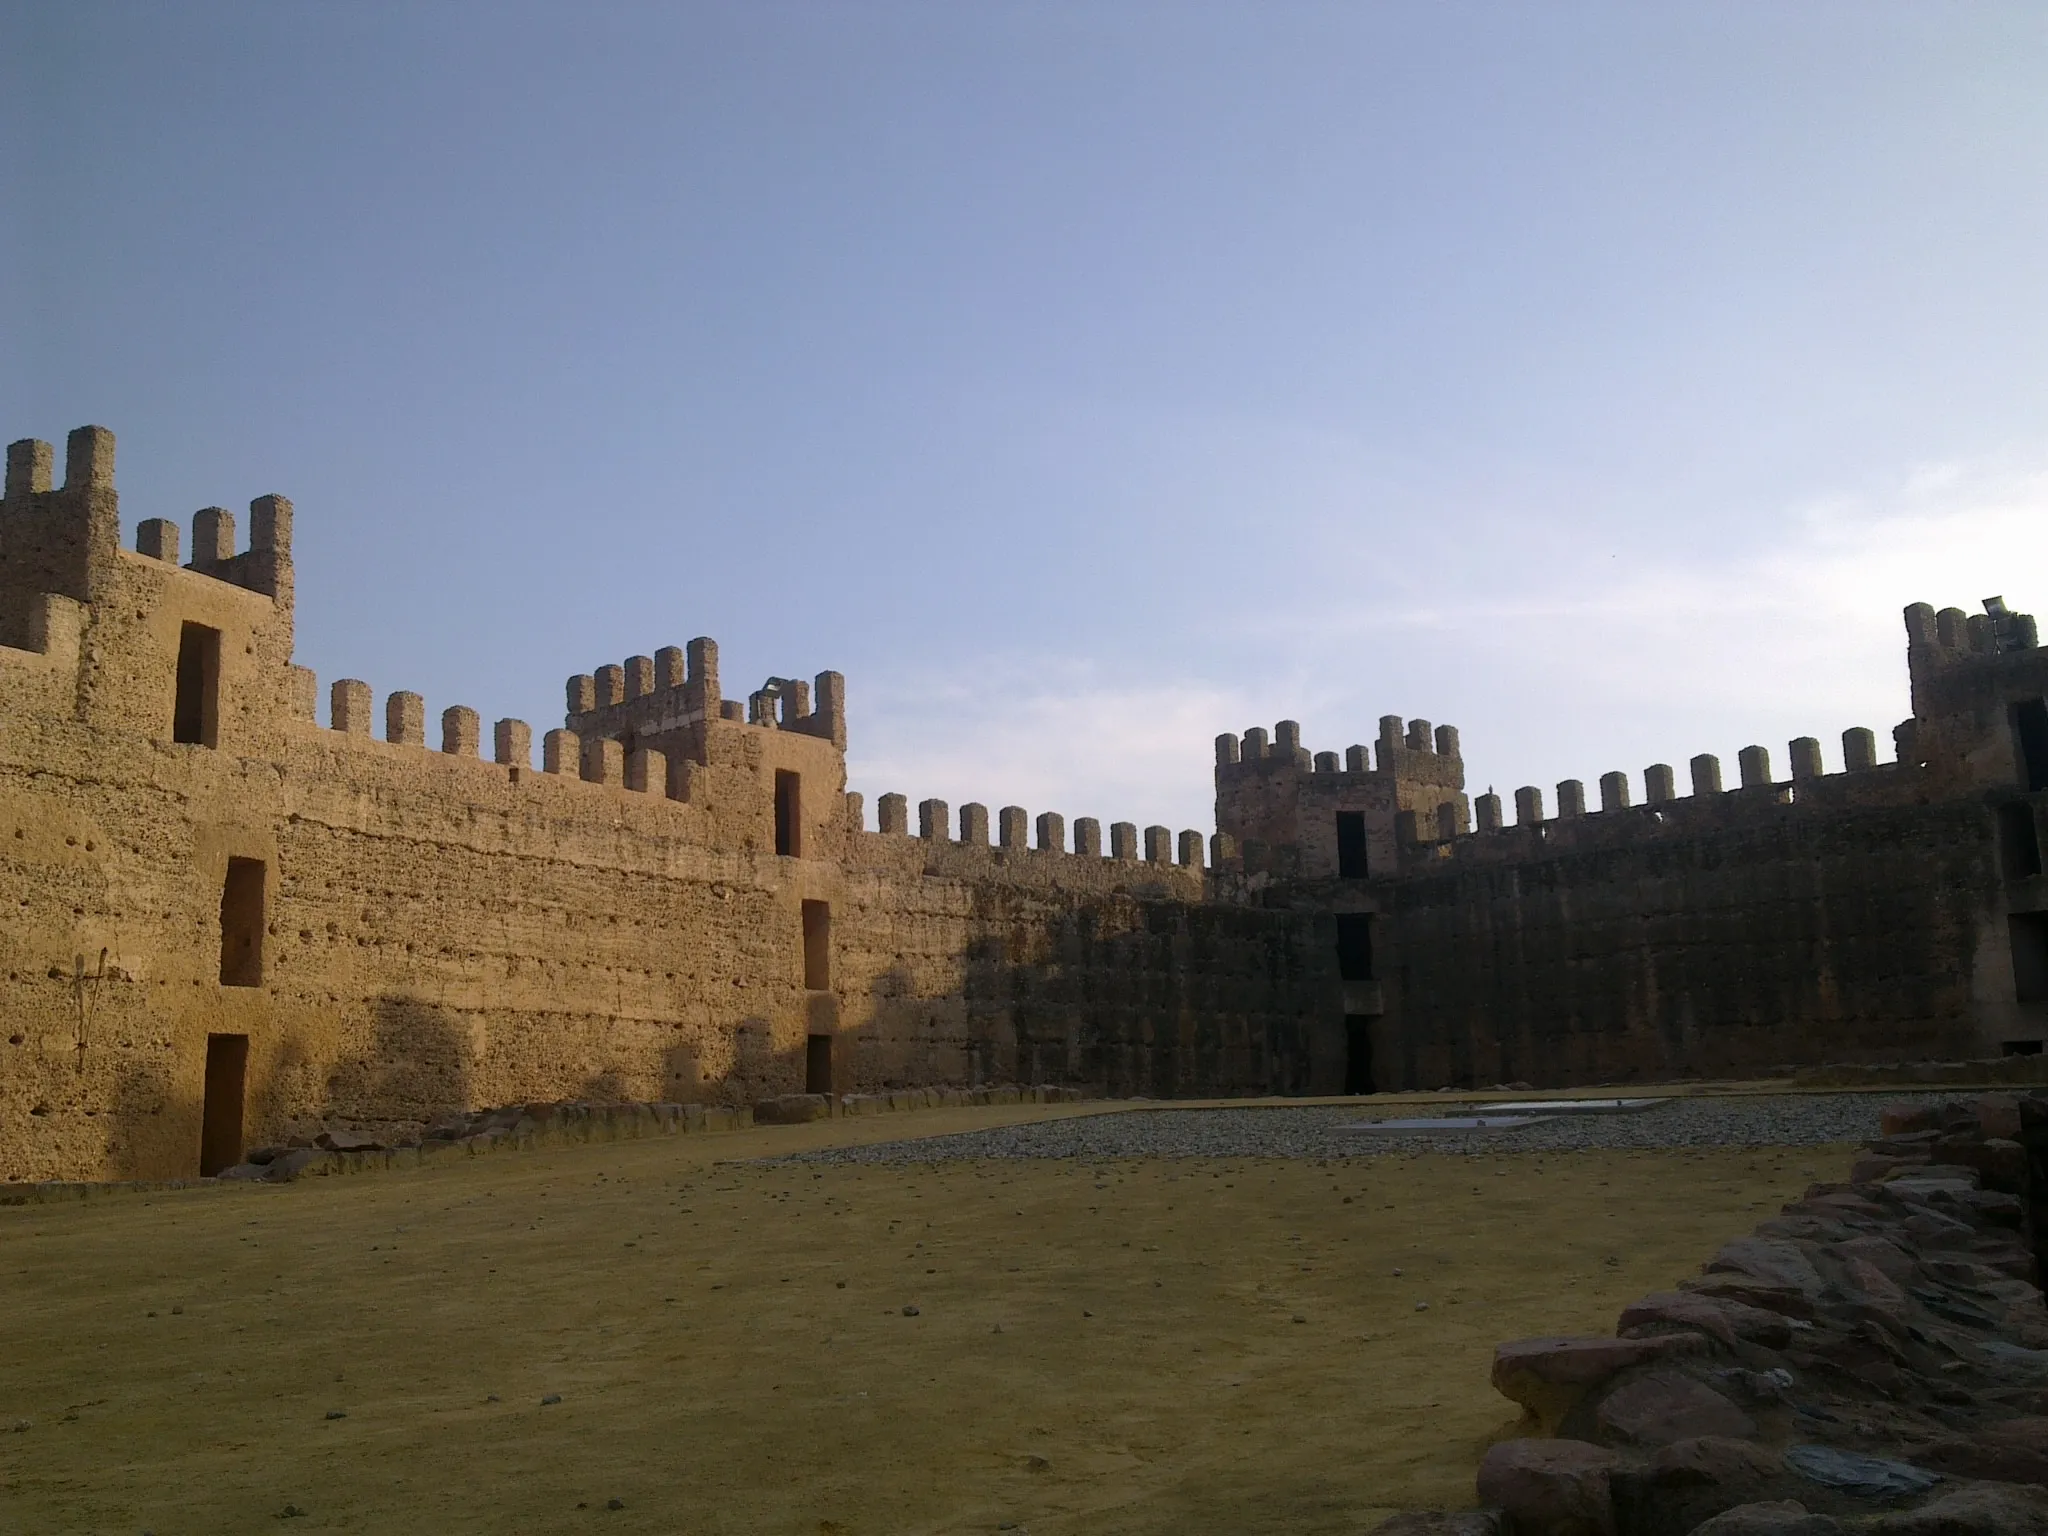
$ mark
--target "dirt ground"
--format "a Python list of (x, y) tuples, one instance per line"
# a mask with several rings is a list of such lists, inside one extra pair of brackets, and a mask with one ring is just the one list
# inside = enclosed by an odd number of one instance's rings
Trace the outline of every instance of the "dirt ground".
[(899, 1536), (909, 1533), (1358, 1533), (1393, 1507), (1468, 1506), (1478, 1454), (1513, 1418), (1486, 1378), (1495, 1341), (1540, 1332), (1608, 1331), (1623, 1302), (1674, 1280), (1844, 1158), (1841, 1150), (1383, 1157), (1342, 1162), (965, 1163), (914, 1169), (735, 1162), (805, 1146), (1006, 1124), (1044, 1111), (965, 1110), (471, 1159), (409, 1172), (0, 1209), (0, 1530), (28, 1532), (575, 1532)]

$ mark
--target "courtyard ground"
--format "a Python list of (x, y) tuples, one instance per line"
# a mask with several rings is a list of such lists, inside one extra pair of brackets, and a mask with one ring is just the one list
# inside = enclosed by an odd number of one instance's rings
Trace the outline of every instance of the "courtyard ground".
[(1513, 1415), (1487, 1383), (1493, 1343), (1538, 1332), (1609, 1331), (1623, 1303), (1695, 1271), (1702, 1258), (1845, 1160), (1839, 1148), (1607, 1150), (1323, 1159), (981, 1160), (910, 1166), (753, 1162), (785, 1152), (1047, 1119), (1045, 1109), (977, 1109), (466, 1159), (414, 1171), (0, 1209), (0, 1530), (30, 1532), (577, 1532), (895, 1536), (917, 1533), (1354, 1533), (1396, 1507), (1468, 1506), (1477, 1456)]

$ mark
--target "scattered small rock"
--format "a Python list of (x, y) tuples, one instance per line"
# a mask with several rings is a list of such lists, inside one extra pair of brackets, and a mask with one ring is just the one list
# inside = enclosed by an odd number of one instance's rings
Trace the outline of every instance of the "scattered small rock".
[(617, 1511), (625, 1509), (626, 1505), (622, 1498), (613, 1497), (607, 1500), (606, 1509), (613, 1511)]
[(344, 1419), (348, 1416), (345, 1410), (328, 1410), (325, 1415), (325, 1420), (332, 1421)]
[(1419, 1313), (1429, 1311), (1430, 1304), (1426, 1301), (1419, 1301), (1415, 1303), (1414, 1310)]
[(551, 1393), (542, 1396), (540, 1400), (540, 1406), (548, 1406), (562, 1403), (562, 1395), (558, 1393)]
[(904, 1317), (916, 1317), (920, 1315), (920, 1308), (914, 1304), (907, 1304), (902, 1307), (901, 1312)]

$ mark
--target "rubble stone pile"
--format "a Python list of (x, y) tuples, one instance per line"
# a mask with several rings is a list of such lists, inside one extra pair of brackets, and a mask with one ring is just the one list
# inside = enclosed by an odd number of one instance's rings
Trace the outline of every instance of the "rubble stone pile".
[(1623, 1310), (1613, 1338), (1529, 1338), (1497, 1347), (1492, 1382), (1525, 1411), (1527, 1435), (1493, 1445), (1478, 1470), (1478, 1513), (1398, 1516), (1384, 1531), (1541, 1536), (1958, 1536), (2048, 1533), (2048, 1320), (2038, 1282), (2048, 1237), (2048, 1097), (1992, 1093), (1974, 1104), (1892, 1105), (1846, 1183), (1823, 1184), (1720, 1251), (1675, 1290), (1644, 1296)]
[(248, 1152), (245, 1162), (227, 1168), (217, 1177), (231, 1181), (288, 1182), (300, 1178), (416, 1165), (419, 1161), (450, 1153), (470, 1155), (559, 1144), (605, 1142), (684, 1133), (740, 1129), (755, 1124), (790, 1124), (832, 1118), (972, 1105), (1075, 1102), (1090, 1096), (1084, 1090), (1056, 1085), (993, 1085), (974, 1088), (923, 1088), (862, 1095), (789, 1095), (742, 1107), (656, 1102), (599, 1103), (578, 1101), (535, 1103), (468, 1112), (453, 1111), (426, 1123), (360, 1127), (331, 1127)]

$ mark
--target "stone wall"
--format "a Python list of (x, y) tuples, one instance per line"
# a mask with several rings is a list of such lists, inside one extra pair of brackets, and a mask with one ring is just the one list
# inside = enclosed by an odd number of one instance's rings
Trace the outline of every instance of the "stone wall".
[[(536, 771), (531, 729), (453, 706), (434, 721), (420, 696), (343, 679), (317, 724), (314, 679), (291, 662), (290, 505), (275, 497), (254, 504), (251, 548), (237, 553), (233, 519), (214, 508), (194, 520), (194, 563), (180, 566), (176, 525), (145, 523), (136, 550), (119, 549), (110, 435), (89, 428), (71, 454), (79, 484), (51, 490), (34, 445), (16, 445), (0, 530), (8, 648), (0, 648), (0, 951), (6, 1033), (0, 1040), (0, 1175), (13, 1179), (190, 1176), (201, 1162), (210, 1052), (240, 1039), (243, 1103), (232, 1152), (334, 1123), (423, 1123), (447, 1111), (556, 1100), (730, 1104), (819, 1087), (842, 1094), (931, 1085), (1073, 1083), (1118, 1093), (1249, 1093), (1309, 1087), (1312, 1022), (1327, 1015), (1332, 963), (1280, 914), (1205, 904), (1201, 862), (1173, 863), (1164, 829), (1111, 828), (1111, 852), (991, 845), (985, 811), (965, 807), (959, 840), (942, 805), (921, 838), (895, 813), (873, 832), (845, 787), (843, 681), (773, 682), (744, 714), (719, 695), (715, 647), (702, 640), (570, 681), (568, 728), (545, 733)], [(254, 930), (236, 927), (234, 890), (253, 891)], [(181, 716), (181, 668), (206, 701)]]

